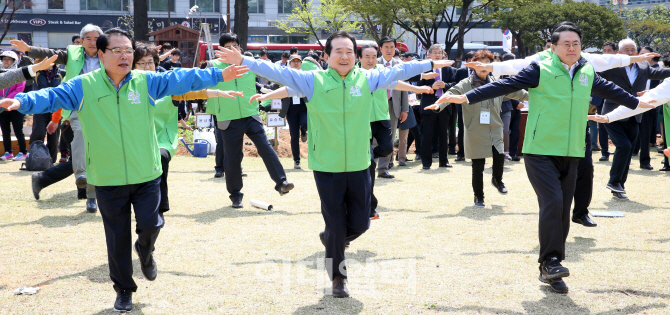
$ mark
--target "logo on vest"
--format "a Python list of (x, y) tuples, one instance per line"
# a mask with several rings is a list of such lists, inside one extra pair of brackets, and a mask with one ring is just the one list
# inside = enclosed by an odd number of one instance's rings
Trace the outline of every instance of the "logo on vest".
[(139, 93), (138, 93), (134, 91), (130, 91), (128, 95), (128, 101), (132, 102), (130, 103), (133, 104), (140, 104), (140, 97)]
[(579, 79), (581, 83), (581, 85), (586, 86), (588, 86), (588, 76), (585, 74), (581, 74)]
[(357, 96), (362, 96), (359, 86), (352, 86), (350, 90), (352, 97)]

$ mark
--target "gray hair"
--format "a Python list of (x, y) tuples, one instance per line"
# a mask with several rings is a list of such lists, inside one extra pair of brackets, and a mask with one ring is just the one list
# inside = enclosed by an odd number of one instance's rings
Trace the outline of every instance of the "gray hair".
[(432, 53), (435, 49), (438, 49), (443, 50), (442, 46), (439, 44), (434, 44), (429, 47), (428, 52)]
[(627, 44), (633, 44), (636, 50), (637, 50), (637, 46), (635, 42), (631, 39), (630, 38), (626, 38), (618, 42), (618, 47), (621, 52), (623, 46)]
[(82, 40), (84, 39), (85, 35), (86, 34), (94, 31), (99, 33), (99, 35), (105, 34), (104, 33), (100, 27), (96, 25), (92, 24), (88, 24), (82, 28), (80, 32), (80, 36)]

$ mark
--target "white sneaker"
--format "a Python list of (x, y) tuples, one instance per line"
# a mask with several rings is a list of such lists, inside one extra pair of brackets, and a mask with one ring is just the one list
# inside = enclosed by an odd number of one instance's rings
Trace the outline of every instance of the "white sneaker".
[(2, 156), (0, 156), (0, 160), (4, 161), (11, 160), (15, 157), (14, 156), (13, 154), (9, 152), (4, 152), (6, 153)]
[(25, 161), (27, 156), (22, 153), (18, 153), (13, 159), (13, 161)]

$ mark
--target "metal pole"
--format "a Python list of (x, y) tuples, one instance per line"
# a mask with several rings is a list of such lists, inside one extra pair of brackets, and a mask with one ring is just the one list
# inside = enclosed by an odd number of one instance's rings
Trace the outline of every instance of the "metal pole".
[(227, 22), (226, 20), (227, 26), (227, 33), (230, 33), (230, 0), (227, 0)]

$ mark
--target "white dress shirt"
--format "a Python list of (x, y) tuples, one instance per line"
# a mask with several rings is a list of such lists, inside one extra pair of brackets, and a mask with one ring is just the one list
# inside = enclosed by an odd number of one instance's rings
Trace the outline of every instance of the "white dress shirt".
[[(621, 54), (591, 54), (583, 52), (582, 55), (592, 66), (596, 72), (601, 72), (609, 69), (626, 66), (630, 65), (630, 56)], [(492, 62), (493, 69), (492, 74), (496, 77), (503, 75), (515, 75), (533, 62), (540, 62), (541, 58), (539, 54), (535, 54), (524, 59), (517, 59), (500, 62)]]

